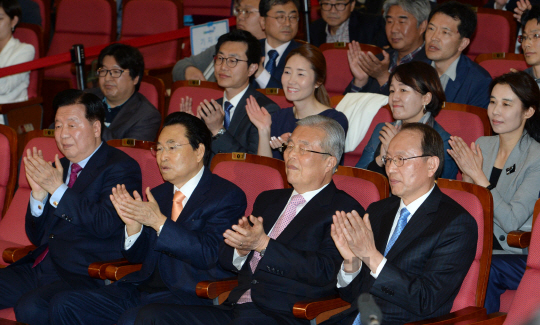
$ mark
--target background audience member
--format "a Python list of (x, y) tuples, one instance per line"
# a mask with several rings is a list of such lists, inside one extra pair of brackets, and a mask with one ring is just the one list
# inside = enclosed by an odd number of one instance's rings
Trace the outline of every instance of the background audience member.
[(513, 12), (516, 7), (517, 0), (489, 0), (484, 6), (484, 8), (488, 8), (507, 11)]
[(487, 71), (462, 53), (467, 47), (476, 28), (477, 22), (476, 13), (467, 5), (453, 1), (442, 4), (431, 12), (429, 21), (425, 35), (425, 48), (427, 57), (432, 61), (432, 65), (436, 70), (440, 78), (448, 102), (465, 104), (487, 108), (489, 101), (489, 93), (488, 88), (492, 78)]
[(138, 49), (131, 46), (119, 43), (114, 43), (103, 49), (98, 58), (98, 64), (99, 88), (88, 89), (88, 92), (93, 93), (103, 100), (105, 107), (105, 121), (103, 133), (103, 140), (130, 138), (147, 141), (155, 141), (161, 122), (161, 113), (147, 100), (145, 96), (138, 92), (144, 73), (144, 58)]
[(485, 187), (490, 190), (493, 197), (494, 207), (493, 247), (494, 253), (491, 263), (491, 269), (485, 305), (488, 313), (499, 312), (500, 296), (506, 289), (516, 289), (525, 270), (526, 260), (526, 251), (508, 246), (506, 239), (509, 232), (515, 230), (531, 231), (533, 212), (540, 188), (540, 112), (538, 111), (540, 103), (540, 91), (533, 79), (523, 71), (503, 75), (494, 79), (490, 86), (491, 97), (487, 112), (494, 132), (499, 135), (480, 138), (469, 146), (459, 137), (452, 136), (449, 142), (452, 148), (448, 151), (455, 160), (463, 174), (463, 180)]
[(330, 107), (330, 99), (323, 85), (326, 77), (326, 62), (324, 56), (318, 48), (309, 44), (304, 44), (290, 52), (287, 58), (282, 80), (284, 91), (287, 99), (293, 102), (294, 106), (279, 111), (271, 115), (265, 108), (261, 108), (253, 98), (249, 99), (246, 108), (250, 120), (258, 129), (259, 138), (258, 155), (283, 159), (282, 149), (282, 145), (286, 143), (298, 120), (311, 115), (321, 115), (335, 119), (343, 128), (346, 135), (348, 128), (348, 121), (344, 114)]
[(376, 15), (366, 14), (356, 10), (355, 9), (356, 0), (319, 0), (320, 8), (321, 18), (310, 24), (310, 43), (318, 47), (323, 43), (346, 42), (356, 41), (365, 44), (372, 44), (381, 47), (388, 45), (384, 29), (385, 22), (381, 15)]
[(429, 63), (424, 48), (424, 34), (427, 25), (427, 21), (431, 8), (428, 0), (387, 0), (384, 4), (384, 17), (386, 21), (385, 29), (387, 38), (391, 48), (376, 56), (369, 52), (361, 52), (358, 42), (351, 42), (348, 54), (349, 66), (354, 78), (344, 92), (368, 92), (388, 95), (388, 78), (398, 65), (413, 61), (423, 61)]
[(431, 126), (437, 131), (443, 140), (445, 150), (444, 157), (444, 167), (441, 178), (455, 179), (458, 169), (456, 164), (446, 151), (450, 147), (448, 143), (450, 136), (434, 119), (440, 111), (445, 100), (445, 96), (438, 76), (434, 68), (423, 62), (409, 62), (399, 66), (390, 76), (390, 88), (389, 105), (392, 111), (392, 115), (396, 122), (392, 123), (381, 123), (376, 126), (368, 142), (356, 167), (372, 170), (385, 175), (384, 164), (382, 157), (386, 154), (390, 141), (405, 124), (417, 122)]
[[(35, 50), (32, 45), (24, 43), (13, 37), (13, 33), (17, 25), (21, 19), (22, 12), (17, 0), (2, 0), (0, 3), (0, 19), (2, 22), (0, 25), (0, 68), (19, 64), (33, 60), (35, 55)], [(28, 94), (27, 90), (30, 80), (30, 72), (25, 72), (19, 74), (7, 76), (0, 79), (0, 104), (19, 102), (24, 101), (28, 99)]]
[(535, 5), (524, 13), (521, 20), (524, 27), (523, 32), (519, 39), (520, 40), (526, 63), (531, 66), (524, 71), (532, 77), (540, 87), (540, 6)]
[[(216, 46), (210, 46), (209, 48), (198, 54), (183, 59), (177, 62), (174, 67), (172, 73), (173, 77), (173, 81), (184, 80), (196, 80), (216, 82), (214, 71), (214, 58), (216, 51)], [(261, 27), (259, 11), (259, 0), (240, 0), (235, 3), (234, 12), (236, 19), (236, 28), (250, 32), (254, 36), (258, 39), (263, 39), (267, 37)]]
[(40, 8), (37, 2), (35, 2), (32, 0), (17, 0), (21, 6), (22, 12), (22, 17), (20, 17), (20, 22), (25, 23), (34, 24), (42, 26), (42, 20), (40, 12)]

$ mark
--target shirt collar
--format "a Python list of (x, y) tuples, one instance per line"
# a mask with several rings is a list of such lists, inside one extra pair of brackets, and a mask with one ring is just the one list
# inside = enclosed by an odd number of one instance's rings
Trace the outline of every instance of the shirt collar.
[(400, 202), (400, 206), (398, 212), (401, 211), (402, 208), (406, 207), (407, 209), (410, 213), (409, 220), (424, 202), (434, 189), (435, 185), (433, 185), (431, 189), (429, 191), (406, 206), (403, 201), (402, 199)]
[(279, 55), (277, 59), (276, 60), (276, 65), (278, 64), (283, 55), (285, 51), (289, 45), (291, 41), (285, 43), (281, 45), (276, 48), (272, 48), (269, 44), (267, 39), (265, 39), (265, 55), (266, 59), (268, 56), (268, 52), (273, 49), (277, 51)]
[(185, 198), (183, 201), (183, 206), (185, 206), (185, 202), (187, 202), (194, 191), (198, 184), (201, 179), (204, 172), (204, 166), (202, 166), (199, 172), (182, 186), (183, 187), (179, 188), (175, 185), (174, 187), (174, 191), (173, 193), (177, 191), (181, 191), (183, 195), (184, 194)]
[[(454, 82), (457, 76), (457, 66), (460, 60), (461, 56), (461, 55), (455, 60), (454, 60), (444, 73), (440, 76), (446, 75), (448, 77)], [(436, 67), (435, 62), (436, 61), (432, 61), (431, 65), (435, 68)]]
[(228, 99), (226, 95), (226, 90), (224, 93), (223, 100), (223, 104), (227, 101), (228, 101), (232, 104), (235, 109), (241, 99), (242, 98), (249, 87), (249, 82), (248, 85), (239, 93), (231, 99)]
[[(315, 196), (327, 186), (328, 186), (329, 183), (327, 183), (320, 188), (315, 190), (306, 192), (302, 194), (301, 194), (305, 201), (306, 201), (305, 204), (306, 204)], [(293, 190), (291, 197), (291, 199), (294, 195), (299, 194), (296, 190)]]
[(423, 50), (425, 44), (423, 43), (420, 47), (405, 56), (400, 60), (398, 65), (398, 51), (395, 51), (392, 56), (389, 68), (390, 73), (391, 72), (399, 65), (410, 62), (412, 61), (416, 54)]
[(110, 106), (108, 102), (106, 97), (102, 97), (104, 98), (102, 100), (105, 105), (106, 108), (109, 112), (114, 109), (121, 109), (125, 103), (131, 99), (136, 92), (134, 92), (126, 101), (121, 104), (114, 107), (114, 108)]
[[(100, 144), (88, 157), (77, 163), (80, 167), (84, 169), (86, 165), (90, 159), (95, 153), (101, 147), (103, 143), (103, 140)], [(68, 168), (71, 168), (72, 162), (70, 162), (70, 167)]]
[(339, 39), (341, 35), (344, 35), (347, 30), (348, 32), (349, 26), (349, 22), (350, 18), (349, 18), (341, 24), (337, 31), (335, 35), (332, 35), (330, 32), (329, 26), (327, 23), (326, 28), (326, 33), (327, 37), (336, 38), (334, 39)]

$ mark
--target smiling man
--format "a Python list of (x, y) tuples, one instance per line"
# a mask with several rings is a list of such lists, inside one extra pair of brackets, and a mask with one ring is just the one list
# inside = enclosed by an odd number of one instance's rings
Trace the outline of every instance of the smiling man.
[(101, 132), (103, 127), (104, 109), (102, 101), (94, 95), (78, 90), (65, 90), (54, 97), (53, 106), (56, 110), (55, 125), (55, 137), (58, 148), (65, 157), (60, 159), (57, 155), (53, 166), (43, 159), (42, 152), (35, 147), (27, 152), (24, 159), (26, 177), (32, 190), (26, 216), (26, 235), (37, 248), (18, 262), (0, 270), (0, 308), (14, 307), (17, 321), (30, 324), (49, 324), (48, 313), (49, 304), (56, 294), (70, 290), (104, 287), (105, 281), (88, 277), (88, 266), (94, 262), (121, 258), (118, 239), (122, 236), (123, 224), (109, 199), (112, 188), (118, 184), (125, 184), (128, 191), (141, 190), (141, 172), (138, 163), (122, 151), (111, 147), (101, 140)]
[(425, 49), (427, 57), (432, 61), (432, 65), (438, 73), (448, 102), (466, 104), (486, 108), (489, 103), (489, 85), (492, 79), (489, 73), (462, 53), (469, 44), (477, 24), (477, 16), (468, 5), (452, 1), (442, 4), (432, 11), (425, 36)]

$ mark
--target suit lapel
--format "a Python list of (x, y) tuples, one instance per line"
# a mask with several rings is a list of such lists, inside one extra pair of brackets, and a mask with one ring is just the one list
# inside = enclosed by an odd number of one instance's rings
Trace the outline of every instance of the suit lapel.
[(108, 150), (108, 146), (106, 142), (102, 142), (101, 146), (94, 154), (89, 160), (86, 165), (82, 170), (72, 188), (74, 190), (78, 193), (83, 192), (86, 187), (90, 184), (97, 178), (97, 174), (108, 159), (107, 160)]
[[(497, 184), (497, 189), (502, 193), (506, 193), (506, 191), (513, 191), (515, 188), (509, 185), (515, 180), (516, 176), (521, 174), (522, 170), (525, 166), (526, 155), (533, 140), (530, 136), (523, 136), (518, 142), (513, 149), (506, 161), (501, 173), (501, 175)], [(515, 168), (514, 172), (507, 175), (505, 171), (515, 165)], [(526, 132), (524, 130), (524, 135)], [(496, 157), (496, 154), (493, 156)], [(497, 149), (495, 153), (498, 151)]]
[(468, 68), (466, 62), (462, 54), (459, 60), (458, 64), (456, 68), (456, 76), (455, 80), (449, 79), (445, 92), (446, 98), (448, 102), (455, 102), (456, 97), (468, 73)]
[(241, 122), (244, 118), (248, 118), (247, 113), (245, 108), (247, 100), (247, 98), (251, 95), (256, 91), (251, 84), (248, 87), (248, 88), (236, 106), (234, 112), (233, 116), (228, 129), (229, 133), (235, 134)]
[[(373, 229), (374, 233), (379, 234), (375, 238), (376, 247), (380, 252), (384, 252), (389, 239), (390, 232), (401, 201), (397, 196), (393, 202), (389, 202), (388, 208), (388, 212), (381, 216), (380, 220), (377, 221), (377, 225), (378, 229)], [(371, 219), (370, 215), (370, 221), (373, 226), (376, 222)]]
[[(135, 104), (135, 97), (137, 96), (137, 92), (136, 91), (128, 100), (128, 101), (123, 104), (122, 107), (115, 118), (114, 119), (109, 127), (110, 128), (114, 128), (122, 126), (128, 121), (130, 120), (136, 109), (139, 105)], [(140, 100), (139, 103), (140, 105)]]
[(187, 203), (180, 214), (176, 222), (183, 222), (187, 218), (193, 215), (196, 210), (204, 206), (204, 203), (207, 198), (207, 193), (210, 188), (211, 176), (211, 172), (205, 167), (203, 174), (200, 180)]
[[(290, 190), (283, 191), (281, 196), (275, 201), (268, 206), (265, 211), (265, 216), (263, 222), (263, 227), (266, 234), (268, 234), (273, 227), (277, 221), (279, 217), (284, 210), (287, 203), (290, 198), (293, 191), (292, 189), (288, 189)], [(256, 218), (260, 216), (255, 215)]]
[(171, 216), (174, 193), (174, 184), (166, 182), (161, 185), (153, 189), (152, 188), (152, 193), (158, 203), (161, 213), (168, 218), (172, 217)]

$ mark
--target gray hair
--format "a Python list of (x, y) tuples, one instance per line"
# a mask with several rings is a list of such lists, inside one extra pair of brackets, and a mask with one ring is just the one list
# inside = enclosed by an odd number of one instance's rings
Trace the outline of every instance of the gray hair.
[(386, 0), (383, 6), (384, 13), (383, 16), (386, 19), (389, 10), (391, 6), (397, 5), (415, 17), (417, 21), (417, 28), (422, 23), (428, 19), (431, 9), (430, 5), (429, 0)]
[(298, 126), (317, 128), (325, 132), (326, 136), (321, 141), (321, 147), (323, 151), (329, 153), (337, 159), (336, 167), (335, 165), (333, 172), (336, 171), (344, 151), (345, 143), (345, 133), (343, 127), (335, 120), (328, 117), (317, 115), (312, 115), (302, 119), (297, 122)]

